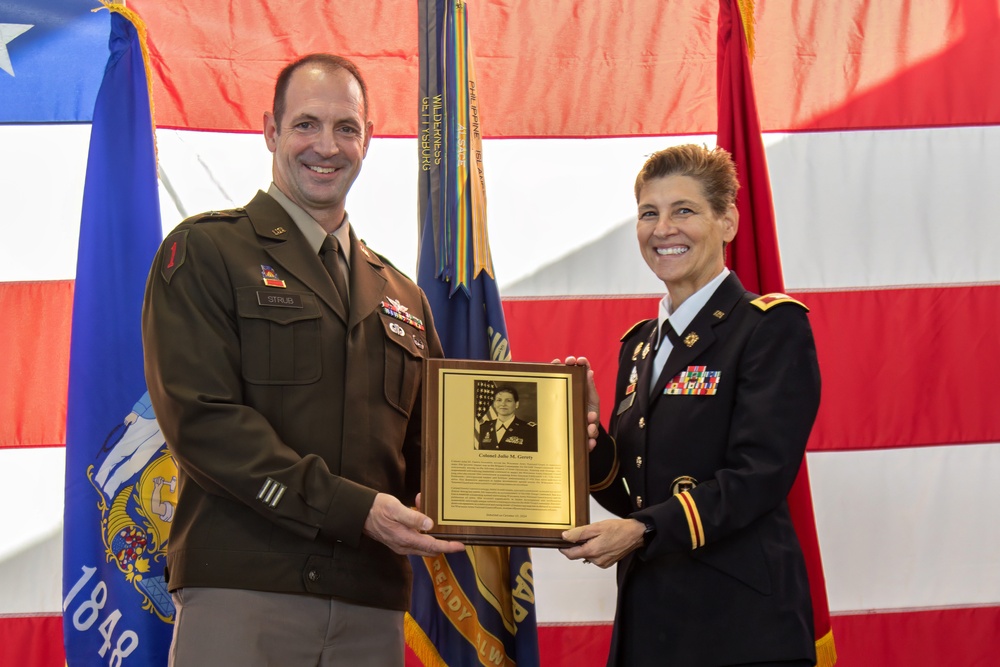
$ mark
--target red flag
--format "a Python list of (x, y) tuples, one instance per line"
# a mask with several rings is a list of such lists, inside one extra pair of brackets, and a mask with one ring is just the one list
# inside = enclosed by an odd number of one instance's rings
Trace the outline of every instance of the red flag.
[[(730, 151), (736, 164), (740, 186), (737, 203), (741, 223), (739, 233), (729, 247), (729, 263), (747, 289), (762, 294), (784, 290), (768, 172), (750, 70), (749, 30), (744, 29), (744, 18), (753, 20), (753, 0), (720, 0), (717, 71), (718, 120), (717, 145)], [(831, 625), (825, 581), (814, 516), (807, 463), (804, 459), (798, 477), (788, 497), (791, 514), (806, 562), (813, 608), (818, 667), (831, 667), (837, 660)]]

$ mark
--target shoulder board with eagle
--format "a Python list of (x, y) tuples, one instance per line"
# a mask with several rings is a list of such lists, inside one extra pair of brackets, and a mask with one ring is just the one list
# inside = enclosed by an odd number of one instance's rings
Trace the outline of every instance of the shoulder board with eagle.
[(783, 293), (770, 293), (759, 297), (751, 301), (751, 305), (755, 306), (760, 310), (765, 312), (776, 306), (787, 303), (795, 304), (803, 308), (808, 312), (809, 308), (799, 301)]
[(622, 342), (626, 341), (637, 329), (647, 322), (651, 321), (651, 317), (650, 319), (641, 320), (632, 325), (621, 337), (620, 340)]

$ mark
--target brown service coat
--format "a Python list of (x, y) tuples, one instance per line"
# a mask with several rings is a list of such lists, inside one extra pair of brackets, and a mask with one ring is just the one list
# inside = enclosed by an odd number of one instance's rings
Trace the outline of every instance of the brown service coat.
[[(363, 605), (400, 610), (408, 609), (411, 573), (406, 559), (361, 533), (376, 492), (386, 492), (411, 505), (419, 488), (420, 440), (420, 391), (423, 359), (443, 355), (425, 296), (413, 282), (352, 237), (349, 315), (321, 261), (289, 216), (273, 198), (260, 192), (246, 208), (207, 214), (184, 221), (166, 238), (154, 262), (146, 292), (143, 319), (146, 376), (157, 419), (180, 470), (179, 500), (167, 552), (168, 589), (202, 586), (327, 595)], [(388, 299), (397, 300), (412, 317), (406, 322)], [(269, 268), (285, 286), (264, 285)]]

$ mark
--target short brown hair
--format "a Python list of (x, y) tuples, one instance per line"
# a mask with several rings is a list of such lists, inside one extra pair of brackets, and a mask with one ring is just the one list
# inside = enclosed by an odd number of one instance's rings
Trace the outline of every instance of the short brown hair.
[(308, 65), (316, 65), (329, 72), (344, 70), (348, 72), (359, 84), (362, 96), (364, 121), (368, 120), (369, 105), (367, 85), (357, 65), (346, 58), (326, 53), (313, 53), (305, 56), (289, 64), (282, 69), (276, 80), (273, 103), (273, 113), (276, 125), (280, 128), (286, 102), (285, 97), (292, 76), (298, 68)]
[(700, 183), (705, 197), (716, 215), (723, 215), (735, 202), (739, 184), (737, 177), (736, 168), (730, 153), (721, 147), (710, 149), (702, 145), (686, 144), (667, 148), (651, 154), (636, 177), (635, 186), (635, 194), (637, 203), (643, 186), (650, 180), (673, 175), (680, 175), (692, 177)]

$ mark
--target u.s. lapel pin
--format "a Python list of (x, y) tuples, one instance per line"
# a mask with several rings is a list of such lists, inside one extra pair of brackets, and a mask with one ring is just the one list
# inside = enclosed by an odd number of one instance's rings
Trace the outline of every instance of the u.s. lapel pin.
[(287, 233), (286, 232), (285, 228), (279, 226), (272, 229), (271, 232), (273, 235), (278, 236), (282, 234)]

